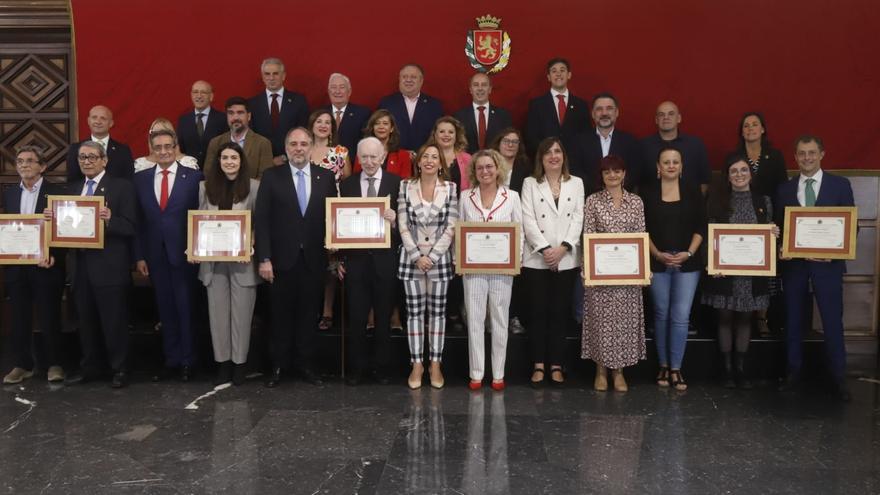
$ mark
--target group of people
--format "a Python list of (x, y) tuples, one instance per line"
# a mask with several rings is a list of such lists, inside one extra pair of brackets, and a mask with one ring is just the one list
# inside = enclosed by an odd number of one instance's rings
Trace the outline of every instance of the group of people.
[[(801, 367), (802, 307), (811, 284), (820, 310), (832, 372), (842, 399), (850, 397), (844, 381), (845, 354), (842, 331), (842, 261), (784, 260), (781, 280), (758, 277), (709, 277), (703, 272), (707, 223), (777, 223), (788, 206), (853, 206), (850, 183), (820, 169), (825, 147), (818, 136), (799, 137), (793, 154), (801, 174), (788, 181), (782, 153), (770, 146), (762, 114), (745, 113), (738, 128), (739, 143), (721, 171), (722, 182), (710, 191), (711, 170), (702, 140), (679, 131), (682, 115), (673, 101), (661, 102), (656, 113), (657, 133), (640, 140), (616, 127), (620, 109), (616, 96), (600, 92), (588, 103), (568, 91), (571, 70), (567, 60), (556, 57), (547, 63), (548, 92), (530, 101), (524, 133), (513, 127), (509, 112), (490, 103), (491, 77), (479, 72), (470, 77), (471, 105), (447, 116), (440, 101), (422, 92), (425, 71), (417, 64), (406, 64), (399, 71), (399, 91), (382, 99), (376, 112), (350, 102), (351, 82), (344, 74), (332, 73), (327, 84), (330, 104), (310, 113), (304, 96), (285, 88), (284, 62), (272, 57), (260, 64), (265, 91), (250, 98), (230, 97), (223, 112), (212, 108), (212, 85), (197, 80), (190, 91), (194, 109), (179, 117), (176, 130), (169, 120), (158, 117), (148, 129), (149, 155), (134, 160), (128, 146), (109, 138), (114, 116), (108, 108), (96, 105), (87, 116), (91, 138), (70, 146), (67, 184), (52, 184), (41, 177), (47, 166), (38, 147), (22, 147), (15, 161), (22, 183), (4, 196), (5, 213), (43, 213), (47, 194), (103, 195), (104, 248), (56, 250), (38, 266), (6, 267), (4, 277), (12, 304), (15, 366), (3, 383), (16, 383), (33, 376), (31, 307), (37, 303), (50, 382), (95, 380), (109, 364), (114, 388), (128, 384), (128, 301), (132, 266), (155, 287), (165, 358), (165, 375), (189, 380), (196, 360), (193, 329), (196, 279), (205, 286), (218, 383), (243, 384), (258, 286), (264, 282), (272, 368), (265, 385), (277, 387), (285, 372), (295, 370), (309, 383), (322, 383), (315, 369), (316, 329), (332, 327), (336, 281), (345, 280), (351, 385), (369, 378), (387, 384), (391, 370), (390, 334), (405, 318), (411, 365), (408, 387), (421, 388), (427, 366), (429, 385), (441, 389), (445, 382), (441, 366), (446, 325), (465, 315), (469, 341), (470, 389), (482, 388), (485, 374), (485, 333), (491, 334), (491, 388), (503, 390), (508, 329), (524, 320), (529, 332), (533, 386), (565, 383), (565, 332), (572, 310), (583, 323), (582, 357), (596, 362), (595, 390), (613, 390), (628, 390), (622, 370), (646, 358), (643, 288), (635, 286), (582, 287), (581, 237), (585, 233), (649, 233), (654, 334), (659, 361), (658, 386), (687, 389), (681, 370), (692, 303), (702, 279), (701, 302), (719, 310), (719, 340), (727, 386), (751, 387), (745, 365), (753, 312), (765, 324), (770, 295), (785, 287), (788, 372), (786, 387), (797, 386)], [(514, 222), (523, 224), (522, 275), (455, 274), (454, 230), (456, 222)], [(255, 240), (251, 262), (187, 262), (186, 212), (197, 209), (251, 210)], [(329, 251), (324, 247), (326, 197), (389, 197), (393, 207), (384, 213), (393, 230), (391, 248)], [(67, 259), (70, 263), (83, 357), (79, 373), (67, 377), (59, 362), (60, 301)], [(374, 328), (371, 352), (366, 328)]]

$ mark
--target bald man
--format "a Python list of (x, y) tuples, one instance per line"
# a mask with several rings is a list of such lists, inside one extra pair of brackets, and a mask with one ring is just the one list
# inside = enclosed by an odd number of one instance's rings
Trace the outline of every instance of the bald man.
[(209, 142), (215, 137), (228, 131), (227, 121), (223, 112), (212, 107), (213, 95), (213, 88), (208, 82), (200, 80), (193, 83), (190, 94), (193, 108), (179, 117), (177, 126), (178, 140), (181, 151), (186, 154), (196, 158), (200, 168), (204, 169), (205, 157)]
[(501, 130), (512, 126), (511, 116), (508, 111), (488, 102), (492, 91), (492, 85), (490, 77), (484, 73), (478, 72), (472, 75), (469, 84), (469, 90), (472, 97), (472, 104), (457, 111), (454, 115), (464, 126), (468, 143), (467, 151), (472, 154), (479, 150), (487, 147)]
[[(91, 133), (90, 138), (86, 140), (99, 143), (104, 149), (108, 159), (106, 167), (106, 174), (111, 177), (117, 177), (132, 180), (134, 172), (134, 162), (131, 151), (128, 145), (114, 140), (110, 137), (110, 129), (114, 126), (113, 113), (107, 106), (98, 105), (91, 108), (88, 115), (87, 123)], [(80, 169), (78, 159), (80, 145), (83, 141), (72, 144), (69, 148), (67, 156), (67, 183), (80, 182), (85, 179)]]
[(699, 185), (703, 194), (707, 193), (711, 176), (711, 172), (706, 148), (702, 140), (698, 137), (681, 133), (678, 129), (683, 119), (678, 107), (673, 101), (664, 101), (658, 105), (655, 115), (655, 121), (657, 132), (641, 140), (642, 148), (645, 155), (643, 162), (645, 168), (641, 175), (643, 183), (656, 180), (656, 172), (657, 154), (664, 146), (672, 145), (681, 151), (683, 166), (682, 177), (692, 183)]

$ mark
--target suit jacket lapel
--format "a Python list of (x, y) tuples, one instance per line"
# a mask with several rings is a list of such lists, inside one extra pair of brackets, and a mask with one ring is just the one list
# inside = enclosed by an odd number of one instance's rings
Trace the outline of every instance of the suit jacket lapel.
[(294, 182), (293, 174), (290, 165), (287, 163), (279, 166), (284, 167), (284, 173), (282, 174), (281, 187), (289, 191), (292, 196), (293, 202), (293, 209), (298, 217), (303, 218), (302, 213), (299, 208), (298, 195)]
[(174, 184), (169, 192), (168, 205), (169, 206), (175, 201), (177, 201), (183, 193), (177, 192), (184, 188), (186, 181), (190, 180), (188, 177), (188, 172), (186, 168), (177, 161), (177, 167), (176, 176), (174, 179)]
[[(544, 199), (549, 205), (552, 210), (558, 215), (558, 209), (553, 197), (552, 192), (550, 188), (549, 182), (545, 177), (543, 181), (538, 184), (538, 189), (540, 193)], [(561, 191), (564, 186), (564, 181), (560, 188), (560, 198), (562, 195)]]
[[(320, 190), (323, 184), (322, 184), (320, 175), (318, 173), (318, 166), (314, 165), (310, 165), (310, 172), (311, 194), (309, 195), (307, 207), (307, 213), (311, 211), (318, 206), (316, 202), (320, 200), (315, 198), (320, 195), (315, 193)], [(321, 202), (324, 198), (320, 198)]]

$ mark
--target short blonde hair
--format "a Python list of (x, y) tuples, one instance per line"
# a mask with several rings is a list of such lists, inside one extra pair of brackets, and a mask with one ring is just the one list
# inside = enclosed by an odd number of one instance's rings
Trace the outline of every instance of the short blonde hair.
[(470, 183), (473, 187), (477, 187), (479, 183), (476, 174), (476, 164), (479, 158), (489, 157), (494, 163), (498, 171), (496, 178), (496, 185), (499, 186), (503, 185), (508, 172), (506, 162), (501, 154), (497, 151), (493, 149), (484, 149), (476, 152), (472, 157), (468, 167), (468, 175)]

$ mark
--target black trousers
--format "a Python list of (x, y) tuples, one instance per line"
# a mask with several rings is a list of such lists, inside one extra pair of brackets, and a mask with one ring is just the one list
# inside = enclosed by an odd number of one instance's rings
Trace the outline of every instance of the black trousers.
[(82, 354), (81, 367), (84, 375), (98, 375), (102, 367), (102, 345), (106, 351), (109, 366), (115, 371), (127, 371), (129, 346), (128, 319), (128, 303), (129, 287), (112, 285), (104, 286), (94, 286), (88, 281), (85, 266), (78, 266), (74, 294), (79, 320), (79, 332)]
[[(373, 257), (368, 254), (345, 262), (346, 276), (344, 282), (349, 321), (346, 330), (347, 351), (352, 369), (355, 373), (362, 373), (370, 367), (381, 372), (387, 372), (390, 361), (390, 319), (397, 289), (396, 270), (378, 275)], [(366, 327), (371, 307), (374, 311), (373, 363), (370, 363), (370, 351), (366, 336)]]
[(523, 283), (528, 289), (529, 337), (534, 363), (548, 363), (552, 365), (562, 365), (564, 357), (565, 337), (566, 326), (570, 324), (572, 292), (573, 285), (578, 274), (578, 268), (555, 272), (548, 269), (540, 269), (522, 268)]
[(64, 280), (64, 273), (58, 270), (41, 268), (33, 266), (17, 267), (19, 276), (5, 285), (10, 300), (11, 312), (11, 337), (14, 356), (14, 366), (29, 370), (34, 368), (33, 329), (33, 317), (35, 305), (42, 339), (45, 363), (40, 363), (46, 368), (61, 363), (60, 343), (61, 315), (60, 311)]
[(287, 270), (274, 269), (274, 281), (270, 286), (271, 323), (272, 333), (270, 342), (273, 367), (286, 369), (291, 367), (292, 350), (295, 343), (296, 353), (296, 367), (300, 369), (312, 369), (316, 345), (316, 335), (323, 289), (324, 271), (317, 267), (309, 267), (305, 262), (301, 255), (295, 266)]

